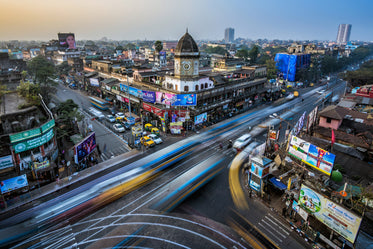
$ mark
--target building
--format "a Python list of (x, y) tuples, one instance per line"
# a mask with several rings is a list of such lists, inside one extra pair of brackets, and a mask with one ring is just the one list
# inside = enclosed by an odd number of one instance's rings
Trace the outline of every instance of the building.
[(224, 37), (225, 43), (230, 43), (234, 42), (234, 29), (232, 28), (226, 28), (225, 31), (225, 35)]
[(307, 68), (309, 67), (311, 62), (311, 58), (310, 54), (299, 53), (297, 54), (278, 53), (275, 57), (276, 65), (277, 69), (278, 68), (282, 75), (283, 79), (293, 82), (297, 80), (297, 72), (301, 69)]
[(340, 24), (338, 28), (338, 32), (336, 42), (339, 44), (346, 44), (350, 39), (351, 27), (353, 26), (350, 24)]

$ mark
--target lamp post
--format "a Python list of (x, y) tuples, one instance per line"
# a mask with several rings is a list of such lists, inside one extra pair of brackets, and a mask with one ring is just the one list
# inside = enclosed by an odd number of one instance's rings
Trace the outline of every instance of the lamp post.
[(129, 89), (129, 85), (128, 76), (129, 71), (130, 70), (126, 69), (127, 86), (128, 95), (129, 99), (129, 117), (131, 117), (131, 102)]
[(269, 117), (275, 119), (279, 119), (281, 121), (286, 123), (288, 127), (287, 128), (286, 132), (285, 133), (285, 138), (288, 137), (286, 145), (286, 149), (287, 149), (290, 137), (289, 136), (289, 129), (294, 126), (292, 125), (287, 121), (285, 120), (275, 113), (274, 113), (270, 115), (269, 116)]

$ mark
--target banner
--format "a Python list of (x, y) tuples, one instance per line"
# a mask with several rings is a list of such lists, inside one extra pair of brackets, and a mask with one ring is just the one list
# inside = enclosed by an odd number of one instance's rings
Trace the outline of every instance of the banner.
[(142, 94), (142, 98), (144, 102), (155, 103), (156, 97), (156, 93), (152, 91), (144, 91), (143, 89)]
[(19, 143), (13, 145), (13, 147), (15, 151), (15, 153), (18, 153), (32, 149), (42, 145), (46, 143), (52, 139), (54, 135), (53, 128), (46, 133), (41, 136)]
[(272, 140), (277, 140), (278, 138), (278, 132), (275, 130), (270, 130), (269, 133), (269, 139)]
[(11, 167), (15, 166), (13, 164), (13, 160), (12, 155), (7, 155), (9, 156), (0, 157), (0, 170)]
[(55, 120), (53, 119), (48, 122), (42, 125), (41, 128), (42, 133), (44, 133), (55, 126)]
[(90, 82), (91, 86), (99, 86), (99, 80), (96, 78), (90, 78)]
[(170, 106), (173, 105), (174, 102), (176, 102), (176, 95), (174, 94), (160, 92), (156, 92), (156, 103), (158, 103)]
[(299, 201), (299, 205), (315, 216), (319, 220), (327, 226), (345, 238), (352, 243), (355, 241), (360, 225), (362, 219), (356, 215), (336, 204), (310, 188), (304, 185), (302, 185), (300, 192)]
[(197, 95), (195, 94), (177, 94), (176, 97), (176, 101), (171, 105), (176, 106), (196, 106), (197, 104)]
[(314, 123), (315, 123), (317, 118), (318, 106), (316, 106), (309, 114), (308, 116), (307, 131), (310, 131), (310, 129), (313, 124)]
[(207, 112), (205, 113), (203, 113), (199, 115), (195, 116), (195, 121), (194, 119), (195, 123), (193, 124), (197, 125), (203, 123), (207, 121)]
[(324, 150), (321, 148), (311, 144), (295, 136), (292, 136), (289, 144), (288, 153), (293, 156), (305, 163), (328, 175), (330, 175), (332, 171), (335, 159), (335, 155), (329, 152)]
[(182, 122), (171, 122), (170, 124), (170, 128), (171, 134), (181, 134), (181, 130), (183, 129), (182, 123), (183, 124)]
[(138, 98), (142, 98), (143, 96), (143, 91), (139, 89), (132, 87), (128, 86), (125, 84), (120, 83), (120, 89), (122, 92), (126, 92)]
[(10, 142), (13, 143), (21, 141), (34, 137), (38, 136), (42, 133), (41, 132), (40, 128), (36, 128), (36, 129), (29, 130), (14, 134), (10, 135), (9, 134), (10, 140)]
[(0, 183), (1, 189), (1, 193), (3, 194), (18, 189), (28, 186), (28, 182), (27, 179), (26, 174), (23, 174), (23, 175), (15, 177), (1, 181), (1, 185)]
[(75, 162), (78, 163), (86, 157), (91, 153), (93, 152), (96, 147), (95, 133), (92, 133), (82, 141), (82, 142), (75, 146), (74, 156), (75, 158)]
[(50, 165), (50, 164), (49, 160), (46, 160), (40, 163), (34, 162), (34, 169), (37, 170), (38, 170), (49, 167)]
[(300, 117), (298, 121), (294, 127), (292, 131), (292, 135), (296, 135), (294, 136), (298, 135), (298, 134), (301, 130), (304, 124), (304, 120), (305, 118), (306, 112), (304, 112), (301, 117)]

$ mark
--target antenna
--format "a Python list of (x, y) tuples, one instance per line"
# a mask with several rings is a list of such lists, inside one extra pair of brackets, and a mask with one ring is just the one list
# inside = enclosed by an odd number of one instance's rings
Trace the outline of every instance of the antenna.
[(188, 26), (186, 29), (186, 33), (188, 33)]

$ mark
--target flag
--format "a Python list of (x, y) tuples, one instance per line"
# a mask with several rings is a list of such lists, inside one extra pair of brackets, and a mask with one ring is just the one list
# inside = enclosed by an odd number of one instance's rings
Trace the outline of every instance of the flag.
[(335, 138), (334, 129), (332, 129), (331, 143), (332, 147), (335, 142)]

